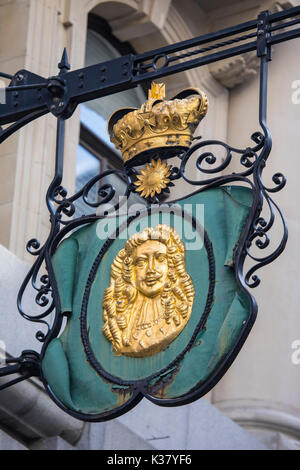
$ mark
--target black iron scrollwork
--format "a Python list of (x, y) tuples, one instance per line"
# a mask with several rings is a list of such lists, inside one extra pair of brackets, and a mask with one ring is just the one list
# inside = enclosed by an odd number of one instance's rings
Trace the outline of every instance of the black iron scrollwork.
[[(36, 238), (29, 240), (26, 246), (27, 252), (36, 258), (19, 291), (17, 302), (19, 312), (25, 319), (39, 324), (44, 331), (39, 330), (36, 334), (37, 339), (46, 346), (50, 340), (58, 335), (62, 325), (58, 292), (51, 263), (51, 258), (59, 242), (73, 230), (85, 224), (106, 216), (120, 208), (120, 201), (111, 205), (115, 197), (122, 196), (127, 200), (136, 190), (137, 169), (107, 170), (95, 176), (73, 195), (69, 196), (62, 184), (64, 147), (65, 119), (70, 117), (79, 103), (127, 89), (153, 78), (157, 78), (236, 55), (255, 50), (261, 59), (260, 76), (259, 122), (261, 130), (252, 133), (250, 146), (240, 149), (218, 140), (202, 140), (196, 137), (190, 149), (175, 156), (179, 160), (170, 169), (170, 181), (160, 194), (146, 199), (148, 206), (161, 203), (177, 180), (183, 180), (198, 192), (227, 184), (236, 183), (250, 187), (253, 193), (253, 204), (237, 249), (234, 261), (236, 277), (240, 286), (245, 290), (256, 287), (260, 282), (257, 272), (260, 268), (272, 262), (282, 253), (287, 241), (287, 228), (282, 212), (270, 195), (283, 189), (286, 183), (284, 175), (278, 172), (273, 175), (273, 187), (265, 186), (263, 179), (263, 171), (271, 151), (272, 139), (266, 123), (267, 95), (267, 64), (271, 57), (270, 53), (271, 45), (300, 36), (300, 29), (293, 27), (300, 23), (300, 19), (284, 23), (282, 21), (300, 14), (300, 7), (270, 15), (265, 11), (255, 20), (224, 30), (143, 54), (131, 55), (95, 66), (88, 67), (80, 71), (70, 72), (66, 50), (59, 65), (59, 75), (41, 82), (41, 77), (22, 71), (14, 76), (2, 73), (0, 77), (11, 79), (11, 85), (6, 89), (7, 95), (12, 96), (11, 90), (18, 89), (24, 98), (22, 106), (16, 111), (8, 104), (3, 105), (0, 124), (12, 124), (4, 129), (0, 127), (0, 143), (26, 124), (49, 112), (58, 117), (55, 174), (46, 194), (46, 202), (50, 217), (50, 232), (43, 246)], [(24, 375), (0, 387), (2, 389), (28, 377), (39, 374), (40, 356), (32, 351), (24, 351), (21, 357), (10, 359), (15, 365), (0, 369), (0, 377), (17, 372)], [(271, 233), (277, 219), (281, 222), (283, 229), (281, 240), (269, 254), (259, 256), (253, 251), (270, 249)], [(24, 293), (30, 285), (35, 293), (35, 302), (40, 309), (38, 314), (27, 312), (23, 305)], [(100, 65), (110, 72), (101, 86), (95, 85), (94, 78)], [(77, 215), (76, 201), (80, 199), (87, 208), (96, 209), (94, 214)], [(119, 176), (125, 184), (124, 194), (120, 194), (110, 180), (110, 176)], [(254, 264), (244, 273), (245, 259), (251, 260)], [(188, 176), (188, 164), (194, 164), (193, 179)], [(293, 30), (274, 34), (278, 30), (289, 27)], [(97, 201), (90, 198), (96, 187)], [(85, 81), (78, 88), (78, 78)], [(157, 159), (161, 156), (153, 154), (150, 158)], [(234, 164), (234, 171), (230, 171), (230, 164)], [(35, 101), (30, 98), (36, 93)]]
[[(286, 183), (286, 178), (280, 173), (276, 173), (272, 179), (275, 185), (273, 188), (267, 188), (264, 184), (262, 178), (262, 172), (270, 152), (268, 131), (265, 135), (260, 132), (255, 132), (251, 137), (255, 144), (253, 147), (248, 147), (244, 149), (237, 149), (223, 142), (213, 140), (200, 142), (191, 147), (183, 157), (179, 171), (176, 171), (176, 178), (181, 177), (189, 184), (205, 188), (221, 185), (233, 181), (238, 181), (250, 185), (260, 201), (257, 213), (261, 213), (263, 206), (267, 206), (269, 210), (269, 216), (268, 221), (259, 215), (253, 220), (252, 227), (249, 227), (249, 236), (246, 243), (246, 250), (249, 257), (256, 263), (245, 275), (245, 280), (248, 287), (257, 287), (261, 280), (254, 273), (260, 268), (270, 263), (278, 257), (282, 252), (286, 244), (287, 238), (287, 227), (282, 213), (277, 205), (273, 200), (268, 193), (274, 193), (283, 189)], [(256, 247), (262, 250), (269, 246), (270, 239), (268, 233), (274, 225), (275, 217), (274, 209), (278, 212), (283, 228), (283, 233), (282, 238), (277, 247), (273, 252), (263, 257), (256, 257), (250, 252), (254, 242)], [(190, 179), (186, 174), (186, 168), (189, 161), (198, 150), (205, 149), (210, 146), (218, 146), (225, 150), (226, 154), (221, 160), (221, 163), (217, 163), (220, 159), (215, 152), (205, 150), (197, 157), (196, 166), (198, 172), (211, 176), (210, 178)], [(220, 174), (229, 166), (232, 161), (234, 154), (240, 155), (240, 163), (246, 170), (229, 174), (225, 176)], [(204, 168), (203, 163), (214, 167), (212, 168)], [(247, 178), (253, 176), (254, 184)]]
[[(39, 331), (36, 336), (39, 341), (44, 342), (48, 334), (51, 329), (49, 324), (44, 319), (52, 313), (55, 307), (55, 303), (53, 300), (53, 294), (49, 276), (41, 273), (40, 278), (38, 273), (42, 271), (47, 253), (49, 253), (50, 246), (55, 237), (59, 234), (61, 227), (65, 227), (66, 234), (70, 225), (70, 230), (74, 230), (74, 221), (73, 216), (76, 215), (76, 209), (75, 202), (81, 198), (88, 207), (98, 208), (107, 204), (112, 200), (116, 193), (114, 186), (106, 181), (108, 177), (112, 175), (122, 176), (126, 184), (125, 193), (117, 196), (122, 196), (127, 199), (132, 191), (132, 181), (125, 171), (119, 170), (107, 170), (91, 179), (76, 193), (72, 196), (68, 197), (66, 189), (59, 185), (52, 192), (47, 194), (47, 204), (50, 209), (50, 214), (51, 228), (49, 236), (42, 248), (39, 241), (35, 239), (31, 239), (27, 244), (26, 248), (29, 253), (37, 258), (25, 279), (19, 292), (18, 299), (18, 310), (23, 317), (28, 320), (46, 325), (47, 329), (47, 333), (45, 334)], [(22, 302), (25, 291), (30, 283), (37, 293), (35, 299), (38, 306), (42, 308), (48, 307), (43, 313), (36, 315), (26, 313), (22, 306)], [(89, 193), (101, 180), (105, 180), (106, 182), (97, 188), (98, 200), (95, 202), (89, 200)], [(120, 203), (118, 202), (109, 209), (115, 212), (119, 209)], [(86, 220), (84, 215), (77, 218), (79, 226)], [(70, 220), (66, 220), (63, 216), (66, 216)], [(92, 216), (96, 217), (96, 213)], [(105, 215), (110, 211), (108, 210)]]
[[(178, 155), (180, 165), (171, 167), (170, 184), (174, 185), (173, 181), (180, 179), (203, 190), (234, 182), (239, 182), (250, 186), (253, 190), (258, 203), (257, 215), (248, 228), (248, 237), (245, 243), (245, 249), (249, 258), (256, 263), (245, 275), (245, 281), (248, 287), (256, 287), (260, 281), (254, 273), (260, 268), (271, 262), (280, 255), (284, 248), (287, 237), (287, 228), (281, 212), (276, 204), (267, 193), (280, 191), (285, 185), (286, 181), (284, 176), (280, 172), (273, 175), (274, 188), (265, 187), (262, 180), (262, 171), (269, 153), (268, 133), (255, 132), (251, 137), (254, 145), (241, 149), (236, 148), (217, 140), (200, 141), (194, 144), (187, 152)], [(45, 324), (47, 328), (47, 333), (38, 332), (37, 337), (42, 343), (51, 329), (49, 324), (44, 320), (55, 308), (55, 302), (51, 301), (52, 291), (49, 277), (43, 274), (40, 278), (40, 284), (37, 283), (38, 274), (53, 240), (59, 233), (61, 227), (65, 227), (64, 234), (85, 222), (85, 215), (74, 219), (76, 212), (75, 202), (81, 197), (87, 206), (96, 209), (111, 202), (115, 195), (124, 196), (127, 200), (135, 190), (134, 183), (136, 176), (135, 169), (125, 170), (107, 170), (91, 179), (76, 193), (69, 198), (66, 189), (60, 185), (60, 178), (56, 179), (59, 184), (48, 193), (48, 200), (47, 204), (50, 209), (51, 219), (51, 231), (45, 244), (42, 248), (36, 239), (30, 240), (27, 245), (27, 251), (34, 256), (38, 257), (22, 286), (18, 300), (18, 307), (20, 312), (26, 319)], [(284, 234), (278, 247), (270, 254), (261, 258), (255, 256), (250, 252), (253, 245), (262, 250), (268, 247), (270, 239), (268, 233), (273, 226), (275, 218), (274, 208), (278, 211), (284, 228)], [(46, 311), (37, 316), (25, 314), (21, 306), (23, 294), (29, 281), (37, 292), (36, 303), (41, 307), (47, 307)], [(116, 194), (116, 188), (106, 180), (110, 175), (116, 175), (120, 177), (126, 182), (125, 194)], [(187, 165), (193, 160), (200, 178), (191, 180), (187, 175)], [(241, 164), (241, 170), (226, 174), (221, 173), (230, 166), (234, 159)], [(97, 185), (98, 201), (89, 201), (89, 193)], [(270, 214), (267, 220), (260, 215), (263, 204), (267, 205)], [(116, 212), (120, 207), (118, 202), (105, 212), (102, 216), (106, 216), (111, 211)], [(148, 199), (148, 204), (159, 204), (160, 198), (156, 196)], [(225, 152), (225, 156), (209, 150), (210, 147), (219, 148)], [(193, 156), (197, 155), (195, 164)], [(65, 220), (64, 215), (70, 220)]]

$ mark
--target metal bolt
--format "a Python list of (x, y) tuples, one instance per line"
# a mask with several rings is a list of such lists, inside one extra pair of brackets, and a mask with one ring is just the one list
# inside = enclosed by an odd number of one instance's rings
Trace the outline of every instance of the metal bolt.
[(64, 102), (63, 101), (59, 103), (59, 107), (62, 108), (64, 106)]
[(16, 77), (17, 81), (22, 81), (24, 79), (24, 75), (20, 74), (19, 73)]

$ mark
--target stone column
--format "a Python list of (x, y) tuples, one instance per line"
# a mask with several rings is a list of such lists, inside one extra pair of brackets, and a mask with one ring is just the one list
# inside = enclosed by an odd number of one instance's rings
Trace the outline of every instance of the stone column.
[[(49, 229), (49, 217), (45, 208), (45, 194), (54, 172), (55, 150), (56, 120), (52, 115), (48, 115), (28, 125), (12, 137), (1, 147), (0, 170), (2, 180), (0, 198), (0, 216), (7, 221), (1, 226), (0, 241), (21, 258), (26, 258), (25, 249), (26, 242), (34, 236), (44, 242)], [(82, 66), (84, 58), (84, 47), (78, 47), (78, 42), (84, 43), (82, 34), (73, 27), (68, 17), (70, 2), (63, 0), (11, 0), (0, 6), (0, 20), (2, 33), (1, 70), (13, 74), (21, 68), (27, 69), (46, 78), (57, 73), (57, 64), (60, 60), (63, 49), (67, 45), (73, 69)], [(65, 165), (68, 169), (64, 181), (65, 185), (72, 190), (74, 186), (76, 154), (79, 134), (78, 112), (66, 125), (66, 146)]]

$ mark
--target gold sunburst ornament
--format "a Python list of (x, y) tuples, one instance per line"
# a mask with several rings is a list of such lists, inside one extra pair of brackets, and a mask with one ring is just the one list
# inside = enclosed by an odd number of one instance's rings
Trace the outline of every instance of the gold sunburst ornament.
[(171, 182), (170, 178), (171, 170), (171, 166), (162, 161), (159, 159), (157, 160), (152, 160), (150, 164), (146, 164), (146, 168), (141, 170), (139, 175), (137, 175), (137, 180), (134, 184), (137, 186), (136, 191), (141, 193), (140, 195), (145, 198), (153, 197), (157, 194), (160, 194)]

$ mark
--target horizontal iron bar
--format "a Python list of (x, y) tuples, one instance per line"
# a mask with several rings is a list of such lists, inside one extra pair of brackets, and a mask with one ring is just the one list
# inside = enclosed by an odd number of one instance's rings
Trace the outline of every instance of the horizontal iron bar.
[(24, 85), (8, 87), (6, 89), (7, 92), (20, 91), (26, 90), (29, 89), (38, 89), (47, 88), (48, 86), (48, 82), (42, 82), (44, 83), (32, 84), (28, 85)]
[[(11, 85), (6, 90), (19, 91), (19, 97), (12, 100), (10, 92), (7, 96), (7, 104), (0, 104), (0, 124), (6, 124), (28, 116), (35, 110), (43, 114), (50, 111), (57, 116), (61, 116), (65, 119), (70, 117), (78, 104), (130, 89), (144, 82), (184, 71), (252, 51), (257, 50), (258, 40), (249, 40), (256, 36), (254, 30), (260, 27), (260, 18), (201, 36), (140, 54), (132, 54), (64, 74), (65, 89), (59, 91), (63, 93), (58, 97), (57, 104), (53, 103), (54, 95), (45, 87), (49, 80), (26, 71), (18, 74), (24, 78), (18, 86), (14, 76)], [(298, 24), (298, 20), (287, 22), (283, 25), (276, 25), (282, 21), (300, 15), (300, 6), (291, 9), (268, 15), (267, 25), (262, 27), (270, 34), (265, 38), (268, 46), (300, 37), (300, 29), (296, 28), (280, 33), (273, 33), (279, 29), (292, 27)], [(165, 58), (165, 66), (158, 68), (156, 61), (160, 56)], [(187, 52), (177, 57), (168, 55), (187, 50)], [(196, 51), (195, 47), (206, 44), (208, 46)], [(222, 50), (211, 52), (221, 46)], [(223, 44), (220, 39), (228, 38)], [(35, 90), (43, 89), (38, 94)], [(220, 41), (215, 44), (211, 44), (215, 41)], [(242, 34), (248, 31), (248, 35)], [(194, 59), (188, 59), (191, 55)], [(17, 128), (11, 128), (13, 132)], [(178, 63), (174, 63), (177, 59)]]
[(277, 21), (281, 21), (285, 19), (294, 17), (295, 16), (300, 15), (300, 6), (299, 6), (292, 8), (274, 13), (269, 15), (269, 22), (273, 23), (273, 22)]
[(13, 75), (8, 74), (6, 73), (0, 72), (0, 77), (8, 79), (13, 79)]
[[(162, 77), (167, 76), (218, 61), (256, 50), (257, 46), (256, 40), (232, 47), (216, 52), (173, 65), (159, 68), (145, 73), (141, 73), (135, 72), (131, 79), (122, 83), (114, 84), (110, 86), (106, 86), (91, 90), (84, 89), (81, 91), (75, 91), (71, 100), (81, 103), (132, 88), (148, 80), (154, 80)], [(298, 37), (300, 37), (300, 29), (294, 29), (294, 30), (271, 36), (267, 40), (268, 45), (274, 44)], [(91, 67), (99, 67), (99, 65)], [(67, 81), (67, 74), (65, 78)]]
[[(147, 80), (159, 78), (190, 69), (202, 66), (248, 52), (256, 50), (256, 40), (242, 45), (229, 48), (225, 50), (211, 54), (202, 56), (198, 58), (175, 65), (161, 68), (144, 74), (138, 75), (133, 78), (133, 82), (137, 83), (137, 84)], [(277, 34), (272, 36), (267, 39), (267, 44), (271, 45), (300, 37), (300, 28), (283, 33)]]
[(253, 29), (257, 28), (257, 19), (248, 22), (237, 25), (233, 27), (226, 28), (216, 32), (207, 34), (191, 39), (180, 42), (144, 53), (135, 55), (133, 61), (138, 62), (153, 58), (162, 54), (168, 54), (173, 53), (189, 48), (195, 47), (200, 45), (227, 37)]
[[(258, 20), (256, 19), (234, 26), (226, 28), (213, 33), (209, 33), (198, 37), (173, 44), (173, 45), (160, 48), (140, 54), (135, 55), (134, 60), (136, 62), (143, 61), (152, 58), (161, 54), (168, 54), (177, 52), (181, 50), (198, 46), (203, 44), (248, 31), (257, 27)], [(291, 9), (269, 15), (269, 21), (273, 23), (277, 21), (281, 21), (286, 18), (293, 17), (300, 14), (300, 7), (296, 7)]]
[(45, 104), (42, 109), (36, 110), (29, 112), (24, 112), (23, 116), (17, 118), (12, 115), (11, 120), (6, 115), (4, 119), (0, 114), (0, 124), (14, 122), (10, 126), (0, 131), (0, 145), (4, 141), (10, 136), (30, 122), (48, 113), (49, 111)]
[(299, 28), (289, 31), (285, 32), (274, 35), (272, 35), (268, 40), (267, 38), (267, 43), (270, 45), (278, 44), (279, 43), (294, 39), (300, 37), (300, 28)]
[[(256, 50), (257, 44), (256, 40), (238, 46), (230, 47), (224, 50), (203, 56), (171, 66), (162, 67), (146, 73), (137, 73), (132, 77), (131, 81), (116, 85), (108, 91), (101, 88), (92, 91), (89, 95), (88, 99), (94, 99), (123, 90), (129, 89), (145, 81), (159, 78), (211, 63), (252, 51)], [(298, 28), (286, 32), (270, 36), (267, 40), (268, 45), (273, 45), (293, 38), (300, 37), (300, 29)], [(79, 103), (86, 101), (86, 90), (75, 93), (74, 98)], [(141, 55), (133, 56), (133, 63), (136, 64), (136, 57), (140, 57)], [(100, 65), (91, 67), (99, 67)], [(68, 73), (65, 77), (66, 80)]]
[(226, 50), (225, 50), (204, 56), (168, 67), (163, 67), (154, 71), (139, 75), (133, 78), (133, 82), (138, 84), (146, 80), (154, 79), (180, 72), (197, 67), (228, 58), (237, 55), (255, 50), (256, 50), (256, 41), (252, 41), (243, 45), (232, 47)]
[(296, 18), (298, 19), (292, 20), (293, 21), (277, 24), (279, 25), (272, 26), (269, 28), (269, 32), (278, 31), (276, 30), (287, 28), (295, 25), (300, 23), (300, 18)]
[[(238, 42), (246, 41), (246, 40), (255, 38), (257, 34), (256, 31), (240, 37), (233, 38), (226, 41), (216, 43), (203, 48), (198, 49), (179, 55), (175, 55), (172, 57), (168, 57), (167, 62), (167, 66), (172, 62), (178, 61), (193, 56), (201, 54), (212, 51), (216, 49), (234, 44)], [(147, 70), (153, 66), (152, 62), (141, 66), (137, 70), (140, 71)]]
[(1, 391), (7, 388), (23, 381), (28, 379), (32, 377), (32, 375), (30, 374), (27, 374), (20, 376), (2, 385), (0, 385), (0, 391)]
[(0, 377), (1, 377), (13, 374), (20, 372), (20, 364), (15, 364), (13, 365), (5, 366), (1, 368), (0, 369)]

